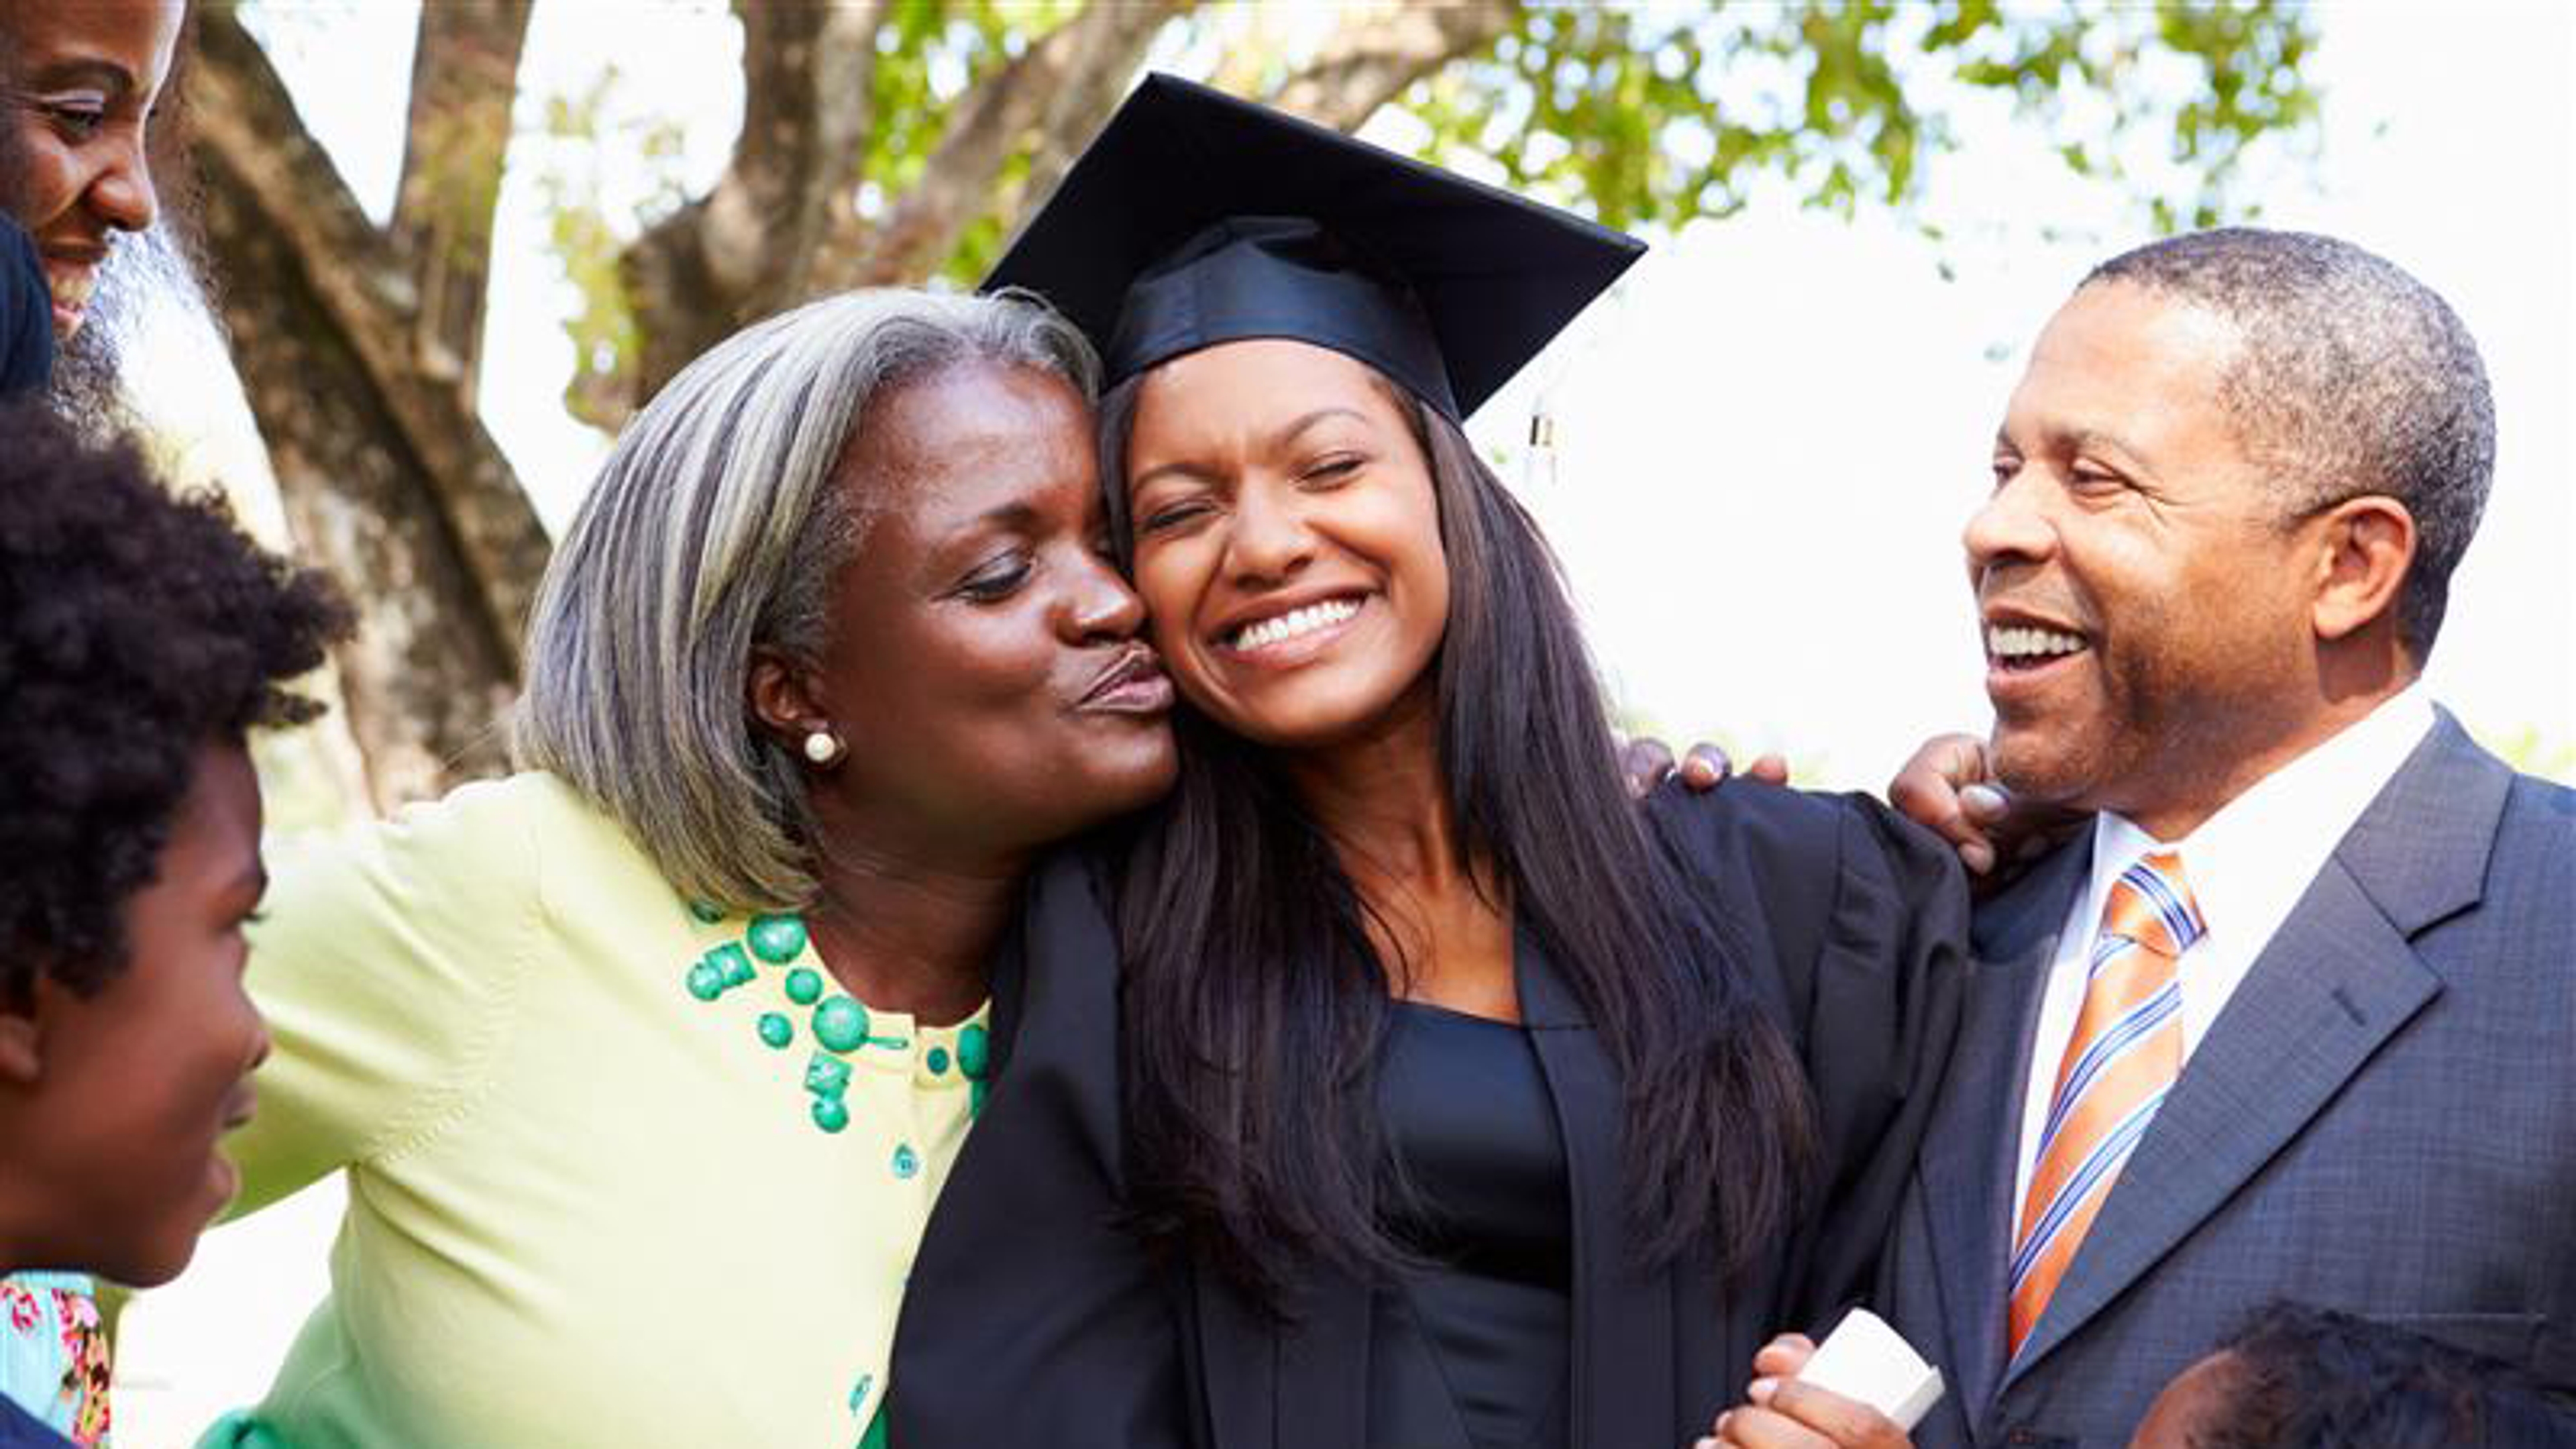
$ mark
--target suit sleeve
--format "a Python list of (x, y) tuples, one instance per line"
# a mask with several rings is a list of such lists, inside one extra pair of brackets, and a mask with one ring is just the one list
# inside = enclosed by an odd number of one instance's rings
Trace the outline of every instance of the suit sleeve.
[(255, 1077), (260, 1099), (252, 1122), (225, 1140), (225, 1151), (243, 1175), (235, 1216), (255, 1210), (336, 1170), (413, 1144), (475, 1090), (532, 942), (541, 911), (531, 833), (504, 786), (486, 785), (300, 850), (281, 861), (252, 939), (247, 985), (271, 1032), (272, 1052)]

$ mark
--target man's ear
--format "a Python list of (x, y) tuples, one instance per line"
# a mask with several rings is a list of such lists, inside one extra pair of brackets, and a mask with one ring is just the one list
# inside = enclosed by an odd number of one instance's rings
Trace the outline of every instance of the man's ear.
[(2312, 625), (2319, 640), (2343, 639), (2385, 615), (2392, 618), (2415, 552), (2417, 533), (2411, 514), (2399, 501), (2383, 495), (2366, 495), (2338, 504), (2310, 522), (2318, 531), (2317, 591), (2312, 604)]
[(42, 1046), (43, 1032), (35, 1002), (36, 990), (31, 987), (18, 1001), (0, 993), (0, 1085), (33, 1086), (42, 1075)]
[(754, 649), (746, 679), (746, 705), (759, 729), (791, 753), (800, 749), (806, 737), (828, 726), (828, 717), (819, 701), (819, 691), (810, 671), (776, 651), (765, 647)]

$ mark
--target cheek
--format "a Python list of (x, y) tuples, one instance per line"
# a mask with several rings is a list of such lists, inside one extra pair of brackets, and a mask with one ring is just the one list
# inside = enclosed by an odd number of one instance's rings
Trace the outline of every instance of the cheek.
[(1194, 635), (1192, 619), (1209, 571), (1200, 555), (1207, 551), (1193, 540), (1145, 545), (1137, 551), (1132, 584), (1147, 613), (1146, 633), (1169, 667), (1186, 667), (1186, 646)]
[(853, 660), (834, 677), (835, 715), (851, 725), (853, 748), (873, 750), (893, 769), (946, 772), (990, 768), (1010, 751), (1011, 743), (1057, 713), (1062, 653), (1038, 604), (996, 610), (959, 610), (883, 645), (865, 663)]
[(0, 135), (0, 200), (18, 223), (31, 233), (37, 232), (64, 209), (71, 191), (65, 182), (66, 166), (62, 148), (52, 140), (49, 130), (27, 109), (12, 106), (6, 113), (6, 135)]
[(134, 1055), (137, 1062), (160, 1059), (164, 1106), (178, 1130), (195, 1131), (205, 1124), (210, 1103), (218, 1116), (222, 1099), (248, 1070), (262, 1040), (262, 1021), (242, 987), (238, 953), (219, 945), (187, 963), (187, 988), (160, 1007), (163, 1028), (154, 1038), (165, 1045), (144, 1047)]
[(1451, 592), (1451, 576), (1448, 558), (1429, 484), (1426, 478), (1387, 522), (1391, 556), (1397, 560), (1401, 578), (1410, 593), (1407, 624), (1430, 631), (1435, 639), (1445, 631)]

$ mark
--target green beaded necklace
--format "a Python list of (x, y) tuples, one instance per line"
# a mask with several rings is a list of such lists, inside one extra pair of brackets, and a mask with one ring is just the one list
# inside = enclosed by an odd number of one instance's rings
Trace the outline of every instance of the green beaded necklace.
[[(839, 991), (826, 996), (822, 974), (808, 966), (793, 966), (785, 975), (782, 989), (793, 1005), (812, 1008), (808, 1025), (819, 1048), (809, 1060), (803, 1083), (813, 1124), (828, 1135), (842, 1132), (850, 1121), (845, 1099), (852, 1067), (842, 1056), (868, 1045), (902, 1050), (910, 1045), (909, 1038), (872, 1036), (867, 1008)], [(750, 917), (740, 941), (721, 943), (702, 954), (686, 971), (683, 984), (693, 998), (709, 1004), (758, 978), (754, 963), (787, 968), (805, 952), (810, 934), (800, 917), (790, 914), (766, 914)], [(970, 1084), (970, 1113), (979, 1114), (988, 1089), (989, 1035), (983, 1023), (970, 1023), (958, 1033), (955, 1065)], [(765, 1047), (782, 1051), (795, 1043), (795, 1024), (785, 1012), (769, 1011), (757, 1018), (756, 1034)], [(712, 925), (724, 921), (726, 913), (705, 902), (689, 902), (687, 911), (700, 923)], [(946, 1049), (935, 1045), (925, 1053), (925, 1063), (934, 1075), (945, 1075), (950, 1060)]]

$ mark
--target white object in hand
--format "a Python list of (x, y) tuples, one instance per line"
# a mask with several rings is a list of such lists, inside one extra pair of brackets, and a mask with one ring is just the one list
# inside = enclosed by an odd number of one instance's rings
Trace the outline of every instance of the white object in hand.
[(1867, 1405), (1909, 1433), (1943, 1394), (1943, 1381), (1938, 1370), (1924, 1361), (1894, 1329), (1867, 1309), (1852, 1309), (1811, 1357), (1797, 1379)]

